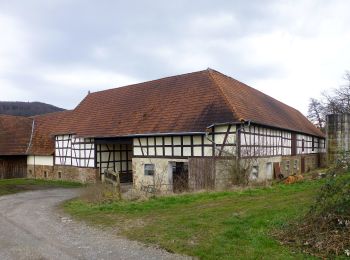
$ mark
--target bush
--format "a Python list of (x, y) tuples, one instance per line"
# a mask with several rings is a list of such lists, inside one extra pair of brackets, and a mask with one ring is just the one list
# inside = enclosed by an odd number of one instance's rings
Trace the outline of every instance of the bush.
[(310, 210), (306, 216), (300, 221), (291, 225), (278, 236), (283, 243), (300, 246), (305, 251), (321, 257), (329, 257), (343, 255), (350, 256), (350, 172), (339, 176), (335, 175), (330, 175), (316, 197), (315, 203), (311, 206)]

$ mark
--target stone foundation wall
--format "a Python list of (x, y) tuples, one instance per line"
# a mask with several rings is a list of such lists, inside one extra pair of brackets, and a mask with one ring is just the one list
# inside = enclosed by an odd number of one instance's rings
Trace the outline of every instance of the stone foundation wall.
[(28, 178), (46, 179), (51, 180), (62, 180), (77, 181), (83, 183), (92, 183), (96, 182), (99, 178), (98, 168), (84, 168), (69, 166), (57, 166), (31, 165), (27, 165), (27, 174)]
[[(153, 185), (157, 186), (160, 190), (169, 191), (173, 191), (172, 182), (172, 162), (188, 162), (188, 159), (182, 159), (160, 158), (132, 158), (133, 180), (133, 184), (136, 189), (141, 189), (142, 186)], [(154, 176), (146, 176), (144, 170), (144, 164), (154, 164), (155, 169)]]
[[(266, 157), (250, 159), (241, 159), (250, 161), (241, 163), (257, 167), (258, 173), (258, 177), (251, 176), (250, 181), (263, 182), (274, 178), (274, 164), (279, 162), (281, 172), (285, 177), (291, 175), (297, 174), (301, 174), (302, 166), (301, 168), (302, 158), (304, 159), (304, 173), (321, 167), (326, 167), (326, 153), (320, 154), (299, 155), (293, 156), (284, 156)], [(216, 159), (215, 166), (215, 189), (224, 189), (232, 185), (232, 173), (230, 169), (233, 164), (227, 160), (221, 159)]]
[[(262, 182), (268, 180), (273, 179), (273, 163), (280, 163), (282, 159), (281, 155), (274, 157), (255, 158), (251, 159), (242, 159), (241, 163), (245, 167), (249, 165), (257, 167), (258, 171), (258, 177), (251, 176), (250, 181), (258, 182)], [(221, 190), (219, 189), (224, 189), (229, 187), (233, 184), (233, 180), (232, 173), (234, 165), (230, 160), (221, 159), (217, 159), (215, 167), (215, 188)]]
[(281, 173), (285, 176), (287, 176), (295, 174), (301, 174), (302, 172), (302, 167), (301, 165), (302, 161), (302, 157), (304, 161), (304, 172), (308, 172), (310, 171), (321, 167), (325, 167), (327, 163), (326, 162), (327, 158), (325, 153), (321, 153), (323, 154), (311, 154), (305, 155), (287, 156), (283, 156), (281, 162), (280, 166), (281, 168)]

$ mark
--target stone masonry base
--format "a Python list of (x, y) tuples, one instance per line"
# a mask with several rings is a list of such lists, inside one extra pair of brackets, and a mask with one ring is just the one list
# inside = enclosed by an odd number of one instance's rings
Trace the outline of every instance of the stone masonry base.
[(31, 165), (27, 165), (27, 174), (28, 178), (46, 179), (51, 180), (60, 180), (77, 181), (83, 183), (94, 183), (98, 180), (99, 176), (98, 169), (96, 168), (82, 168), (70, 166), (55, 166)]

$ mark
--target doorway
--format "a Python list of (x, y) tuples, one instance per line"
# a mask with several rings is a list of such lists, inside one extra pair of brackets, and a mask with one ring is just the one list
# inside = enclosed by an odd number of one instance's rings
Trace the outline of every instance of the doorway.
[(172, 172), (173, 181), (172, 179), (173, 186), (173, 192), (183, 192), (188, 190), (188, 163), (182, 162), (175, 162), (173, 165)]

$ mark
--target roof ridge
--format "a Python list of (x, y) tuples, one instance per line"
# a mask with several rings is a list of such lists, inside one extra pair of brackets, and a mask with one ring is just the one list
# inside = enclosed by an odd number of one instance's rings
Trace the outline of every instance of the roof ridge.
[(229, 100), (229, 99), (223, 90), (220, 85), (215, 79), (212, 74), (214, 72), (218, 73), (218, 72), (210, 68), (208, 68), (207, 71), (209, 75), (209, 77), (213, 83), (219, 90), (224, 98), (225, 101), (230, 108), (234, 116), (239, 120), (241, 120), (242, 117), (240, 116), (239, 115), (234, 107)]
[(112, 90), (125, 88), (133, 86), (154, 82), (170, 78), (173, 78), (185, 76), (193, 74), (202, 73), (208, 71), (209, 67), (208, 69), (196, 71), (185, 73), (180, 74), (176, 75), (167, 76), (151, 80), (143, 81), (131, 84), (121, 86), (117, 87), (113, 87), (108, 89), (100, 90), (93, 92), (92, 92), (86, 96), (91, 95), (98, 93), (104, 92)]

